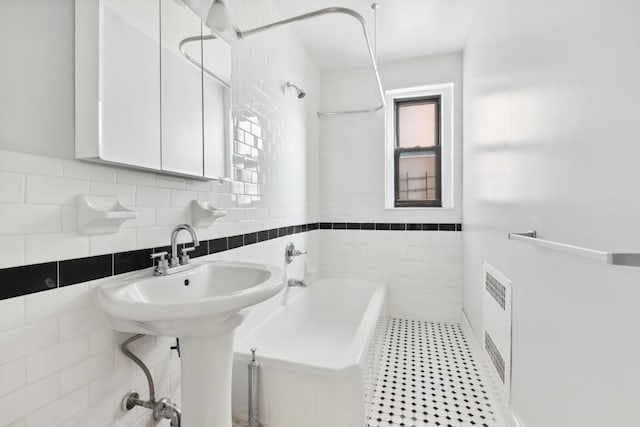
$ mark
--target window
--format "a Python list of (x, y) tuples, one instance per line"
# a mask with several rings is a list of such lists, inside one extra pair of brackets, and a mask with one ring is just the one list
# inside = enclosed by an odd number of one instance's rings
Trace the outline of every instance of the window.
[(394, 182), (394, 207), (441, 207), (441, 173), (440, 116), (440, 95), (420, 98), (395, 99), (394, 105), (395, 115)]
[(430, 209), (453, 209), (453, 83), (386, 91), (386, 160), (385, 209)]

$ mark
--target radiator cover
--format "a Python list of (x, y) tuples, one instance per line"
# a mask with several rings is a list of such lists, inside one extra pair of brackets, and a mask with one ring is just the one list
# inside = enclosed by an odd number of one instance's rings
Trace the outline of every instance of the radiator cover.
[(485, 262), (483, 272), (483, 346), (496, 371), (497, 375), (502, 382), (505, 398), (510, 401), (511, 371), (511, 350), (512, 328), (512, 282), (495, 268)]

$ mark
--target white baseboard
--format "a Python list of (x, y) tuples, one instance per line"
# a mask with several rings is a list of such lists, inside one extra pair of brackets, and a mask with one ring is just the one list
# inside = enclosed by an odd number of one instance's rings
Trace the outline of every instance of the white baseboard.
[(480, 342), (475, 334), (468, 318), (463, 308), (461, 311), (461, 316), (462, 322), (461, 320), (462, 327), (464, 332), (467, 337), (472, 339), (474, 344), (479, 348), (483, 348)]
[(503, 392), (502, 387), (496, 386), (502, 384), (496, 371), (491, 369), (492, 363), (483, 348), (483, 344), (476, 335), (463, 309), (461, 315), (462, 321), (461, 323), (464, 334), (470, 342), (475, 355), (481, 360), (479, 360), (483, 373), (488, 377), (490, 391), (499, 402), (502, 421), (505, 423), (505, 427), (526, 427), (519, 416), (515, 412), (506, 399)]

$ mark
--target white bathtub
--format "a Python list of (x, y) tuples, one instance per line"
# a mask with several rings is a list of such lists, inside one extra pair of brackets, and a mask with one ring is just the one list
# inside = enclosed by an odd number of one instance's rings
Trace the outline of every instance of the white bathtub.
[(236, 340), (233, 373), (233, 414), (235, 420), (247, 420), (247, 364), (250, 359), (250, 347), (258, 347), (257, 358), (261, 364), (260, 379), (260, 419), (262, 427), (364, 427), (369, 404), (369, 398), (373, 385), (381, 343), (375, 337), (387, 311), (386, 300), (386, 284), (379, 282), (348, 279), (319, 279), (268, 316), (265, 320)]

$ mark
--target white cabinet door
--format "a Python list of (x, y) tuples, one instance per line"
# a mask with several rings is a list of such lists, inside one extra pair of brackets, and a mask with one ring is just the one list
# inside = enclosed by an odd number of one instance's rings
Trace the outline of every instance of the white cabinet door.
[[(185, 39), (193, 37), (201, 37), (201, 21), (197, 16), (185, 7), (179, 5), (173, 0), (161, 0), (161, 122), (162, 136), (161, 140), (162, 170), (176, 173), (203, 176), (203, 141), (202, 110), (203, 106), (202, 89), (202, 69), (186, 58), (180, 51), (180, 43)], [(197, 64), (202, 64), (202, 41), (198, 40), (184, 44), (185, 51)]]
[(102, 29), (100, 56), (99, 99), (100, 118), (99, 123), (99, 158), (106, 161), (154, 169), (160, 169), (160, 53), (159, 49), (160, 21), (159, 0), (103, 0)]
[(230, 172), (231, 130), (231, 51), (229, 45), (206, 30), (204, 37), (208, 45), (203, 45), (203, 26), (198, 16), (175, 0), (75, 0), (75, 120), (76, 158), (197, 178), (228, 178)]

